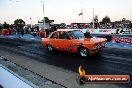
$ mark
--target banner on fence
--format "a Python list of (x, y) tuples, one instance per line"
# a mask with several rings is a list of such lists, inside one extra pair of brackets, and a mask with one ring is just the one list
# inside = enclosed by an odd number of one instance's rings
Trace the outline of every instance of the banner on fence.
[(122, 34), (132, 35), (132, 29), (80, 29), (84, 31), (82, 32), (87, 32), (87, 31), (91, 33), (92, 34), (119, 34), (124, 35)]
[(116, 29), (115, 35), (116, 34), (128, 34), (132, 35), (132, 29)]
[(124, 37), (112, 36), (112, 42), (121, 43), (131, 43), (132, 45), (132, 37)]

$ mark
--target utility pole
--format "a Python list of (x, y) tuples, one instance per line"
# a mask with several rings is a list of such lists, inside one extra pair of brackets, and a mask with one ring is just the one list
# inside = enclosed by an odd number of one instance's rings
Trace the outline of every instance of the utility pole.
[(94, 7), (93, 9), (93, 30), (94, 28)]
[(84, 2), (82, 2), (82, 22), (83, 24), (84, 15), (83, 10), (83, 6)]
[(45, 28), (45, 22), (44, 11), (44, 1), (39, 1), (42, 2), (43, 2), (43, 18), (44, 30)]
[(83, 10), (83, 6), (82, 9), (82, 24), (83, 22), (83, 17), (84, 19), (83, 13), (84, 15)]
[(32, 18), (30, 16), (31, 24), (31, 29), (32, 27)]

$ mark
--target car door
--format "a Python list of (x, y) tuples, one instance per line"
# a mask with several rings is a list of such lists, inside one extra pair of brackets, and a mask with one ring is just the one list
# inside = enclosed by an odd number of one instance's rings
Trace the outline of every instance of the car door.
[(51, 36), (49, 42), (55, 49), (58, 49), (59, 48), (58, 39), (58, 32), (54, 32)]
[(71, 43), (71, 39), (69, 35), (68, 36), (67, 32), (61, 31), (63, 32), (59, 32), (59, 49), (63, 51), (70, 51), (70, 47), (69, 46)]

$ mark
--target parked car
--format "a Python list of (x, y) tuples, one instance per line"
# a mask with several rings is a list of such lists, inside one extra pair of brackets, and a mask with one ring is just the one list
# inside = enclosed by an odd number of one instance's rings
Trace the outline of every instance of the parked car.
[(96, 53), (100, 53), (103, 48), (104, 46), (105, 48), (105, 43), (107, 39), (105, 38), (99, 38), (85, 37), (83, 32), (79, 31), (81, 30), (64, 29), (60, 29), (56, 31), (55, 31), (50, 34), (48, 38), (42, 38), (42, 43), (44, 47), (46, 47), (49, 52), (56, 50), (65, 51), (72, 52), (76, 52), (83, 57), (86, 57), (90, 55), (95, 55)]

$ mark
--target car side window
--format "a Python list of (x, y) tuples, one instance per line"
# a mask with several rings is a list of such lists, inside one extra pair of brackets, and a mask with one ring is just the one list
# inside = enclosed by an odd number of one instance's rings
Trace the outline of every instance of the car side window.
[(58, 39), (58, 35), (56, 31), (55, 33), (52, 34), (50, 38), (51, 39)]
[(65, 32), (60, 32), (59, 35), (59, 39), (70, 39), (69, 35)]

